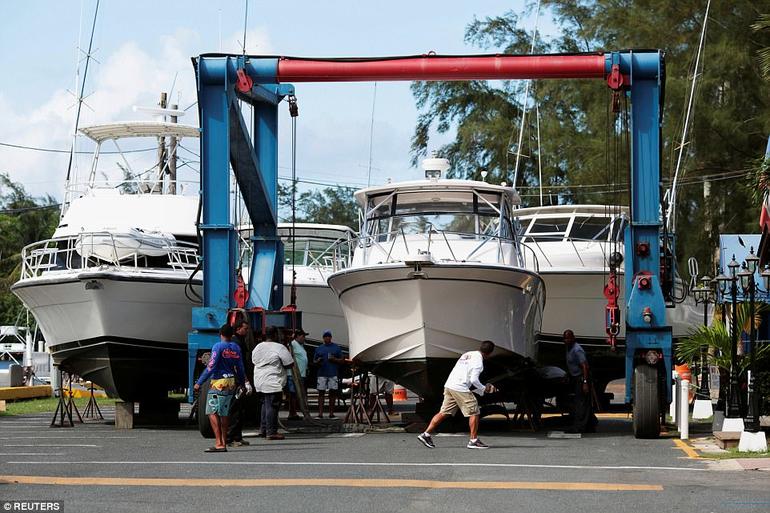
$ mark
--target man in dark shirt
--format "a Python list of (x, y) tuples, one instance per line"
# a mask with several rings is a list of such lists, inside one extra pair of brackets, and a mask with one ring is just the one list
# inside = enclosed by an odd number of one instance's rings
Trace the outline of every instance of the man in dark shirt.
[(325, 401), (325, 393), (329, 390), (329, 418), (335, 418), (334, 412), (336, 404), (336, 396), (338, 388), (338, 376), (339, 364), (344, 362), (341, 347), (332, 342), (332, 334), (329, 330), (323, 333), (323, 338), (324, 344), (315, 349), (314, 358), (314, 364), (320, 367), (317, 372), (317, 383), (319, 410), (318, 418), (323, 418), (324, 405)]
[(594, 432), (598, 421), (592, 412), (592, 407), (589, 366), (584, 350), (576, 341), (573, 331), (568, 329), (563, 334), (563, 338), (566, 348), (566, 361), (571, 384), (573, 389), (574, 396), (572, 408), (572, 427), (567, 431), (575, 433)]
[[(250, 363), (250, 358), (244, 357), (245, 381), (246, 394), (236, 394), (231, 408), (230, 417), (230, 427), (227, 433), (227, 442), (228, 446), (246, 446), (250, 443), (243, 439), (242, 430), (246, 413), (246, 396), (252, 394), (253, 390), (251, 379), (251, 375), (253, 371), (253, 364)], [(247, 340), (249, 333), (249, 323), (244, 320), (240, 320), (234, 325), (235, 333), (232, 339), (239, 346), (242, 355), (250, 355), (247, 345)]]
[(245, 374), (242, 354), (237, 344), (231, 340), (234, 333), (232, 328), (228, 323), (220, 328), (220, 341), (212, 347), (211, 356), (206, 367), (193, 387), (197, 392), (203, 383), (210, 379), (210, 386), (206, 399), (206, 413), (209, 418), (216, 439), (215, 446), (206, 450), (206, 452), (227, 452), (226, 443), (226, 435), (229, 423), (229, 415), (233, 398), (238, 387), (245, 383)]

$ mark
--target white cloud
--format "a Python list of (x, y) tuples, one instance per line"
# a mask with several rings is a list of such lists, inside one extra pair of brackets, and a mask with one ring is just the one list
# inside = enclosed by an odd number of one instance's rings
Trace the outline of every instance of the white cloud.
[[(174, 90), (169, 99), (169, 103), (178, 103), (182, 109), (196, 101), (194, 74), (190, 59), (199, 45), (198, 34), (191, 30), (181, 28), (172, 34), (161, 36), (150, 53), (131, 40), (126, 42), (106, 56), (102, 55), (99, 63), (92, 61), (86, 91), (93, 91), (86, 99), (82, 110), (80, 126), (133, 119), (146, 119), (145, 115), (131, 111), (134, 105), (156, 106), (160, 91), (168, 92), (175, 81)], [(49, 97), (30, 112), (22, 111), (15, 106), (12, 99), (0, 93), (0, 141), (14, 144), (46, 148), (69, 149), (75, 114), (75, 98), (65, 88), (51, 91)], [(48, 153), (0, 147), (0, 172), (10, 173), (12, 180), (23, 183), (28, 191), (36, 195), (49, 193), (61, 199), (68, 158), (67, 153)], [(192, 108), (180, 122), (197, 125), (197, 110)], [(87, 169), (90, 156), (81, 156), (78, 160), (81, 169)], [(93, 146), (88, 141), (79, 143), (82, 149), (89, 149)]]

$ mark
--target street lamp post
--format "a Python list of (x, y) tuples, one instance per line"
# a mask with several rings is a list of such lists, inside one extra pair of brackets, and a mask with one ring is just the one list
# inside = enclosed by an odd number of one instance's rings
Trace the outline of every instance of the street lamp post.
[(737, 271), (740, 266), (733, 255), (732, 260), (728, 263), (729, 275), (720, 274), (717, 278), (719, 289), (722, 294), (726, 292), (728, 281), (730, 285), (730, 289), (732, 309), (731, 330), (731, 361), (726, 413), (726, 418), (740, 418), (738, 387), (737, 354), (738, 333), (737, 318), (737, 281), (738, 283)]
[[(748, 379), (748, 408), (745, 423), (747, 431), (756, 433), (759, 429), (759, 394), (755, 393), (756, 361), (755, 353), (757, 340), (756, 331), (754, 320), (755, 314), (755, 293), (757, 289), (755, 281), (755, 274), (759, 260), (752, 247), (749, 255), (745, 260), (741, 273), (739, 273), (741, 284), (744, 294), (748, 292), (749, 298), (750, 340), (750, 369)], [(770, 271), (766, 268), (762, 275), (763, 280), (770, 281)], [(764, 285), (767, 287), (767, 281)]]
[[(693, 289), (694, 296), (696, 304), (703, 304), (704, 308), (703, 313), (703, 323), (704, 327), (708, 327), (708, 305), (715, 302), (714, 295), (712, 289), (712, 283), (716, 283), (716, 279), (712, 280), (709, 276), (705, 276), (700, 279), (701, 284)], [(704, 344), (701, 348), (700, 375), (700, 379), (699, 388), (697, 393), (698, 399), (710, 401), (709, 372), (707, 351), (709, 350)]]

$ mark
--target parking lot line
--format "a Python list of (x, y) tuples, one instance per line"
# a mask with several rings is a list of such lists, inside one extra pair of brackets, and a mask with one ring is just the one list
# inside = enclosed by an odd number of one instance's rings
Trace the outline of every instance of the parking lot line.
[(19, 461), (7, 461), (8, 464), (43, 465), (58, 465), (119, 466), (131, 465), (140, 466), (174, 465), (181, 466), (197, 466), (201, 467), (217, 465), (234, 466), (258, 466), (262, 467), (277, 466), (307, 466), (330, 467), (338, 466), (347, 467), (460, 467), (483, 468), (517, 468), (550, 469), (602, 470), (678, 471), (711, 472), (709, 468), (699, 467), (608, 465), (577, 465), (506, 463), (422, 462), (341, 462), (299, 461), (294, 462), (284, 461), (239, 461), (225, 460), (175, 461), (171, 460), (155, 461), (151, 460), (137, 461), (108, 461), (104, 460), (54, 461)]
[(401, 479), (349, 479), (339, 478), (253, 479), (224, 479), (208, 478), (204, 479), (146, 478), (65, 477), (61, 476), (0, 476), (0, 483), (13, 484), (75, 486), (129, 486), (152, 487), (300, 487), (317, 486), (321, 487), (388, 488), (394, 489), (405, 488), (449, 489), (520, 490), (602, 491), (662, 491), (664, 486), (657, 484), (639, 484), (588, 482), (507, 481), (448, 481)]
[(682, 450), (686, 454), (688, 458), (693, 459), (700, 459), (700, 457), (695, 449), (686, 442), (680, 439), (674, 438), (673, 443), (675, 444), (676, 448)]

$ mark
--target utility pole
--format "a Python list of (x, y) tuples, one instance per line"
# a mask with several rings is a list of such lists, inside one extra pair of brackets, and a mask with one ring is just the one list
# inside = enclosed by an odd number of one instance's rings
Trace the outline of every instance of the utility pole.
[[(163, 193), (163, 188), (164, 176), (167, 164), (167, 156), (165, 144), (165, 137), (161, 135), (158, 139), (158, 171), (157, 180), (150, 191), (153, 193)], [(161, 92), (159, 104), (161, 109), (165, 109), (167, 106), (167, 93)]]
[[(170, 155), (168, 161), (168, 168), (167, 172), (169, 181), (168, 184), (167, 193), (172, 195), (176, 194), (177, 166), (177, 138), (171, 135), (169, 144), (170, 146)], [(175, 115), (170, 115), (170, 123), (177, 123), (179, 118)], [(178, 104), (172, 104), (170, 108), (175, 112), (178, 108)]]

